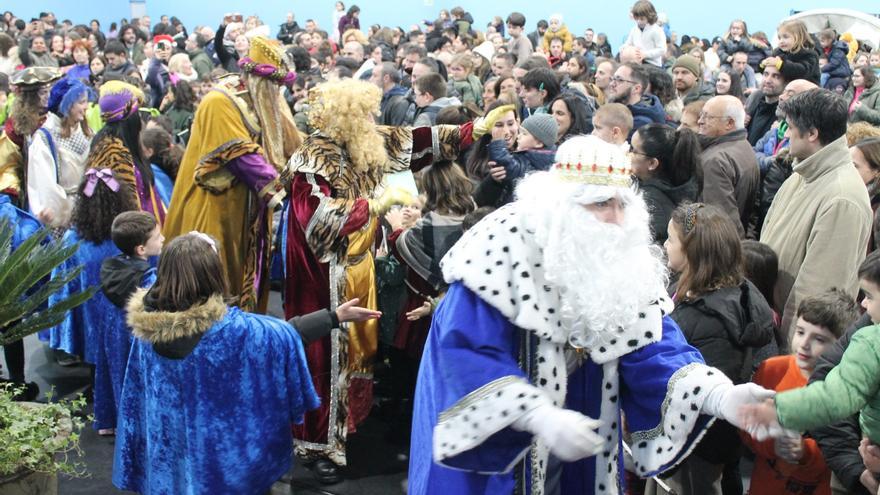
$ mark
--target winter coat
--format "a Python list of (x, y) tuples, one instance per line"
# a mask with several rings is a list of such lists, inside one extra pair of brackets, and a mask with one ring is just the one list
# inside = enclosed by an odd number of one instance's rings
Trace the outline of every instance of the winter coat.
[(398, 126), (402, 125), (406, 117), (406, 113), (409, 107), (409, 103), (407, 97), (408, 90), (400, 86), (395, 86), (383, 95), (380, 106), (381, 112), (381, 125)]
[(161, 103), (171, 84), (169, 70), (163, 61), (156, 58), (151, 59), (147, 75), (145, 81), (150, 88), (150, 108), (160, 108)]
[(748, 65), (752, 67), (757, 72), (762, 72), (760, 69), (760, 65), (762, 61), (771, 55), (771, 51), (768, 45), (757, 39), (751, 39), (753, 46), (752, 50), (748, 52)]
[(545, 53), (550, 53), (550, 43), (553, 38), (560, 38), (563, 43), (563, 51), (567, 53), (571, 53), (573, 42), (573, 37), (566, 25), (561, 25), (559, 29), (554, 32), (549, 29), (544, 33), (542, 45)]
[(350, 17), (347, 15), (343, 15), (340, 19), (337, 27), (341, 37), (343, 36), (347, 30), (352, 29), (359, 30), (359, 19), (355, 17)]
[(58, 68), (59, 64), (58, 60), (52, 56), (48, 49), (45, 52), (38, 54), (30, 50), (31, 38), (23, 36), (19, 39), (18, 52), (21, 63), (26, 67), (51, 67)]
[(658, 97), (649, 94), (643, 95), (641, 101), (633, 105), (626, 105), (633, 117), (633, 127), (627, 140), (631, 139), (634, 132), (643, 126), (652, 123), (666, 123), (666, 113), (664, 108)]
[(682, 101), (684, 106), (696, 101), (707, 100), (715, 96), (715, 89), (713, 85), (708, 83), (702, 83), (698, 81), (698, 84), (682, 97)]
[(280, 25), (279, 31), (276, 37), (281, 43), (285, 45), (289, 45), (293, 44), (294, 35), (298, 32), (302, 30), (295, 20), (292, 24), (284, 23)]
[(220, 66), (228, 72), (233, 73), (241, 72), (238, 66), (238, 54), (232, 46), (225, 46), (224, 41), (226, 26), (221, 24), (216, 31), (214, 41), (215, 51), (220, 63)]
[(736, 226), (740, 236), (743, 236), (756, 200), (760, 184), (760, 175), (755, 154), (746, 140), (746, 129), (740, 129), (718, 137), (712, 138), (700, 137), (703, 148), (701, 156), (704, 183), (701, 198), (703, 202), (717, 206), (728, 215)]
[[(860, 477), (864, 469), (863, 461), (858, 451), (862, 435), (858, 422), (858, 413), (848, 418), (835, 423), (810, 429), (809, 433), (818, 443), (827, 464), (839, 481), (854, 495), (875, 495), (869, 493), (860, 482)], [(871, 320), (869, 314), (865, 314), (848, 328), (844, 335), (835, 342), (818, 359), (814, 370), (810, 378), (810, 382), (820, 381), (825, 379), (829, 371), (839, 364), (854, 334), (863, 328), (871, 325)]]
[[(774, 330), (772, 310), (758, 289), (746, 279), (738, 286), (718, 289), (689, 301), (681, 300), (670, 315), (679, 326), (688, 343), (698, 349), (703, 356), (707, 365), (717, 368), (735, 383), (743, 383), (749, 380), (752, 369), (752, 355), (755, 350), (771, 342), (774, 336)], [(695, 454), (709, 462), (719, 464), (738, 458), (740, 442), (737, 429), (728, 423), (718, 419), (695, 450)]]
[[(880, 83), (875, 83), (872, 87), (864, 89), (859, 98), (861, 105), (852, 112), (849, 117), (849, 122), (858, 122), (863, 121), (875, 126), (880, 125)], [(846, 92), (844, 96), (848, 104), (852, 101), (854, 94), (854, 90), (851, 86)]]
[(796, 319), (796, 310), (804, 297), (820, 292), (829, 287), (838, 287), (854, 298), (858, 291), (857, 269), (865, 257), (871, 227), (872, 215), (867, 189), (853, 164), (845, 136), (842, 136), (802, 161), (795, 161), (792, 174), (778, 191), (765, 220), (760, 239), (777, 253), (779, 264), (779, 274), (774, 291), (775, 310), (783, 316), (780, 328), (783, 335), (791, 335)]
[(103, 76), (105, 80), (109, 79), (112, 75), (113, 77), (120, 76), (118, 77), (126, 76), (135, 72), (139, 72), (138, 68), (133, 64), (127, 60), (123, 64), (117, 67), (114, 67), (108, 64), (105, 68), (103, 72)]
[(754, 49), (754, 44), (748, 37), (742, 37), (738, 40), (731, 38), (722, 38), (718, 50), (718, 54), (722, 64), (732, 64), (732, 57), (735, 52), (741, 51), (748, 53)]
[(469, 74), (467, 79), (463, 81), (457, 81), (450, 78), (449, 83), (454, 92), (458, 94), (459, 98), (462, 103), (466, 103), (471, 102), (476, 104), (477, 106), (482, 107), (482, 95), (483, 89), (478, 77), (473, 74)]
[(211, 59), (207, 54), (204, 49), (199, 48), (189, 52), (188, 55), (194, 68), (200, 79), (206, 76), (209, 76), (214, 67), (214, 65)]
[(642, 193), (650, 215), (650, 224), (655, 244), (663, 244), (668, 236), (667, 227), (673, 211), (676, 207), (685, 202), (695, 202), (699, 193), (699, 186), (696, 177), (691, 177), (688, 181), (676, 187), (660, 177), (639, 181), (639, 189)]
[(754, 146), (766, 133), (777, 119), (776, 112), (778, 105), (778, 101), (770, 102), (766, 102), (762, 93), (754, 95), (754, 105), (746, 111), (750, 117), (749, 123), (747, 127), (748, 131), (748, 142)]
[(778, 419), (781, 426), (798, 431), (845, 419), (858, 412), (860, 426), (863, 434), (876, 444), (880, 443), (880, 366), (880, 325), (872, 325), (854, 334), (839, 364), (828, 373), (824, 380), (811, 383), (807, 387), (778, 394), (775, 398)]
[(431, 104), (426, 107), (420, 108), (416, 110), (413, 126), (418, 127), (431, 126), (435, 125), (437, 114), (444, 108), (451, 106), (457, 106), (462, 104), (456, 97), (444, 97), (434, 100)]
[(805, 79), (817, 85), (820, 85), (820, 68), (818, 64), (818, 54), (814, 49), (804, 48), (797, 52), (785, 52), (778, 48), (772, 52), (772, 56), (781, 58), (783, 62), (779, 70), (786, 81), (792, 81), (798, 79)]
[(775, 155), (766, 157), (769, 162), (769, 166), (765, 173), (762, 173), (763, 177), (757, 205), (757, 211), (754, 220), (754, 232), (759, 236), (768, 212), (780, 188), (792, 173), (792, 159), (787, 149), (788, 143), (786, 139), (781, 150)]
[(821, 67), (821, 72), (826, 73), (832, 78), (847, 78), (851, 76), (852, 72), (847, 56), (849, 49), (849, 45), (845, 42), (841, 41), (837, 41), (832, 44), (829, 54), (827, 54), (828, 62)]
[(623, 45), (626, 46), (633, 46), (641, 50), (645, 64), (650, 64), (658, 67), (662, 67), (663, 59), (667, 49), (666, 37), (662, 28), (656, 24), (648, 24), (644, 29), (640, 29), (637, 25), (633, 27)]
[(507, 176), (502, 182), (495, 181), (490, 175), (486, 176), (478, 186), (474, 194), (475, 203), (479, 206), (491, 206), (500, 207), (513, 201), (515, 184), (519, 179), (532, 172), (549, 170), (555, 159), (555, 148), (540, 149), (512, 152), (508, 151), (505, 140), (498, 139), (489, 142), (489, 159), (506, 168)]

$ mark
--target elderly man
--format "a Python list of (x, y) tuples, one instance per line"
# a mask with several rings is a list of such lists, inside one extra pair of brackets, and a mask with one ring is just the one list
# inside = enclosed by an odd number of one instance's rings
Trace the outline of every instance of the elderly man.
[(632, 114), (633, 124), (629, 137), (640, 127), (652, 123), (666, 123), (666, 114), (664, 108), (658, 97), (645, 92), (649, 82), (648, 76), (644, 67), (637, 64), (627, 63), (619, 66), (613, 76), (606, 92), (606, 99), (608, 103), (620, 103), (626, 105)]
[(755, 155), (746, 139), (746, 131), (744, 125), (745, 113), (742, 103), (738, 98), (727, 95), (713, 97), (707, 101), (698, 119), (699, 132), (703, 149), (701, 156), (703, 175), (703, 187), (701, 201), (717, 206), (727, 213), (736, 226), (740, 236), (744, 236), (746, 227), (755, 202), (760, 184), (760, 175)]
[(779, 270), (774, 296), (775, 309), (782, 315), (781, 331), (790, 338), (795, 326), (797, 308), (803, 298), (837, 286), (854, 298), (858, 292), (857, 269), (865, 257), (872, 219), (872, 212), (866, 188), (852, 162), (846, 142), (847, 103), (842, 97), (827, 90), (813, 89), (787, 99), (781, 106), (788, 125), (789, 152), (794, 159), (792, 176), (787, 179), (779, 190), (765, 220), (761, 240), (778, 254)]
[(623, 430), (620, 413), (625, 413), (635, 473), (642, 477), (655, 476), (681, 463), (714, 415), (735, 423), (738, 407), (768, 395), (753, 383), (734, 387), (721, 371), (706, 366), (697, 350), (689, 346), (674, 321), (666, 314), (671, 305), (665, 293), (666, 271), (658, 251), (652, 247), (646, 204), (632, 189), (630, 164), (623, 150), (592, 135), (571, 138), (558, 149), (554, 168), (525, 177), (517, 188), (518, 200), (498, 210), (465, 233), (443, 260), (442, 271), (450, 287), (435, 313), (418, 378), (411, 448), (409, 494), (618, 494), (622, 485)]

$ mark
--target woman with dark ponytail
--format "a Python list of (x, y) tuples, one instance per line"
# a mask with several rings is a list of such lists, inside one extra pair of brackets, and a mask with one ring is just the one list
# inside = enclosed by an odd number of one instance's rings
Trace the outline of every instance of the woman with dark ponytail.
[(637, 179), (650, 213), (652, 230), (656, 244), (662, 244), (668, 236), (667, 226), (673, 210), (682, 203), (696, 201), (702, 186), (702, 177), (699, 164), (700, 147), (697, 135), (688, 129), (677, 130), (662, 124), (649, 124), (638, 129), (632, 137), (632, 170)]

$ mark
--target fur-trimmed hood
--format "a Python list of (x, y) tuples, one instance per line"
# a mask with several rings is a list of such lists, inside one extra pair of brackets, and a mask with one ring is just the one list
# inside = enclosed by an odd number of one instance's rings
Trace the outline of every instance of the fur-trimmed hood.
[(138, 289), (127, 303), (127, 322), (135, 337), (153, 344), (171, 342), (178, 339), (202, 334), (223, 318), (227, 312), (227, 307), (223, 299), (220, 295), (213, 296), (204, 303), (179, 312), (149, 311), (145, 308), (144, 299), (148, 289)]

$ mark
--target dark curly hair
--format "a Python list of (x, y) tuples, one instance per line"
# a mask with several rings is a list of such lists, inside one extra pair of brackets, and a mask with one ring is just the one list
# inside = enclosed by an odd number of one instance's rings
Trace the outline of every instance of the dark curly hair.
[(113, 220), (121, 213), (128, 211), (135, 211), (139, 209), (137, 202), (137, 195), (130, 183), (117, 179), (119, 190), (114, 192), (100, 178), (96, 183), (93, 194), (89, 197), (83, 194), (88, 180), (85, 175), (78, 188), (78, 199), (72, 212), (72, 223), (80, 239), (96, 244), (100, 244), (111, 239), (111, 232)]

